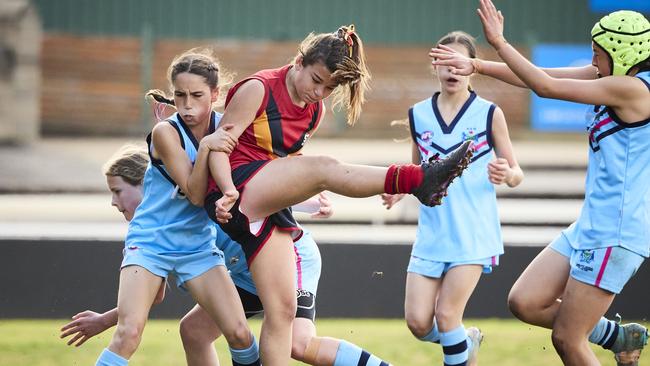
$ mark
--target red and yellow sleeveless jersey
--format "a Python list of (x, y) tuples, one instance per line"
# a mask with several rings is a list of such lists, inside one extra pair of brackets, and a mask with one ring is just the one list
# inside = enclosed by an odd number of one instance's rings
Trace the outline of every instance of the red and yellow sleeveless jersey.
[[(324, 109), (322, 101), (300, 107), (293, 104), (286, 86), (286, 77), (291, 65), (276, 69), (262, 70), (239, 82), (229, 90), (226, 101), (226, 107), (235, 93), (244, 82), (254, 79), (259, 80), (263, 83), (265, 90), (265, 95), (252, 123), (248, 126), (240, 136), (237, 144), (230, 156), (231, 170), (254, 161), (269, 160), (298, 154), (309, 138), (317, 128)], [(208, 185), (208, 193), (220, 190), (210, 175)]]
[(249, 80), (254, 79), (260, 80), (264, 84), (265, 94), (254, 120), (240, 136), (238, 144), (230, 156), (230, 161), (232, 169), (256, 160), (267, 160), (294, 155), (300, 151), (311, 135), (317, 128), (323, 108), (322, 101), (301, 107), (293, 104), (286, 86), (286, 76), (292, 65), (287, 66), (277, 69), (262, 70), (236, 84), (228, 93), (226, 101), (226, 107), (234, 94), (242, 84)]

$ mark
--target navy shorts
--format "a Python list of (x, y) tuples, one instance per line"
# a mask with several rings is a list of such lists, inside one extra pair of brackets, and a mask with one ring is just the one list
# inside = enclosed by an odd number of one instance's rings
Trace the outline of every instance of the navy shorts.
[[(297, 301), (297, 309), (295, 317), (308, 319), (314, 322), (315, 318), (315, 306), (316, 296), (312, 293), (308, 291), (300, 289), (296, 291)], [(263, 306), (258, 296), (246, 290), (239, 287), (236, 287), (245, 312), (246, 318), (250, 318), (259, 314), (264, 314)]]
[(245, 194), (245, 185), (269, 160), (264, 160), (260, 161), (254, 161), (238, 167), (232, 171), (232, 176), (233, 182), (240, 193), (240, 197), (235, 203), (229, 212), (232, 216), (228, 223), (219, 223), (216, 218), (216, 201), (224, 195), (219, 191), (209, 192), (206, 198), (204, 207), (209, 217), (219, 225), (231, 238), (241, 245), (247, 260), (248, 265), (250, 266), (255, 257), (269, 238), (274, 229), (286, 231), (292, 231), (294, 238), (300, 236), (301, 230), (297, 223), (293, 217), (291, 208), (286, 208), (269, 216), (258, 222), (251, 223), (248, 218), (241, 212), (239, 208), (242, 196)]

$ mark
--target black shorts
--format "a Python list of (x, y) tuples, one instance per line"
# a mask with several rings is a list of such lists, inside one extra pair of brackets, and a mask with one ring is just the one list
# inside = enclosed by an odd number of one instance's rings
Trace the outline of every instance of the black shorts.
[[(315, 295), (308, 291), (298, 289), (296, 293), (297, 299), (297, 305), (296, 318), (303, 318), (308, 319), (314, 322), (315, 318)], [(239, 287), (236, 287), (245, 312), (246, 318), (250, 318), (256, 315), (263, 313), (263, 306), (258, 296), (247, 291)]]
[(249, 266), (275, 229), (286, 231), (295, 231), (294, 237), (299, 236), (301, 230), (297, 223), (293, 217), (291, 208), (286, 208), (269, 216), (264, 219), (260, 229), (255, 233), (251, 233), (248, 219), (239, 209), (240, 203), (242, 198), (245, 193), (245, 185), (269, 160), (263, 160), (261, 161), (254, 161), (238, 167), (232, 171), (232, 176), (233, 182), (240, 193), (240, 197), (235, 203), (229, 212), (232, 216), (228, 223), (224, 224), (220, 223), (216, 220), (216, 201), (224, 195), (220, 191), (210, 192), (206, 198), (204, 207), (209, 217), (214, 221), (235, 241), (241, 245), (246, 257)]

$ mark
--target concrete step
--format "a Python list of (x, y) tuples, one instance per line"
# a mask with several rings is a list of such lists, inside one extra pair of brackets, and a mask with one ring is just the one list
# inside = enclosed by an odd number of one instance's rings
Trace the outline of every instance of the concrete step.
[[(110, 195), (102, 194), (24, 195), (0, 195), (0, 222), (51, 222), (55, 224), (59, 222), (74, 222), (80, 225), (95, 222), (120, 223), (124, 217), (110, 206)], [(577, 219), (583, 200), (575, 199), (536, 199), (502, 198), (497, 200), (499, 208), (500, 219), (504, 225), (555, 226), (566, 226)], [(334, 213), (329, 221), (335, 223), (414, 224), (418, 221), (419, 202), (411, 196), (407, 196), (389, 211), (381, 205), (381, 200), (378, 196), (360, 199), (353, 199), (329, 193), (328, 195), (333, 205)], [(312, 219), (308, 214), (296, 213), (296, 217), (303, 223), (327, 223), (322, 219)]]
[[(17, 147), (0, 145), (0, 193), (80, 193), (103, 192), (105, 188), (105, 180), (100, 171), (103, 164), (127, 139), (49, 138), (35, 142), (32, 146)], [(580, 138), (562, 139), (558, 137), (558, 141), (546, 139), (514, 141), (514, 148), (519, 162), (527, 175), (525, 183), (511, 194), (522, 194), (529, 190), (536, 194), (548, 187), (551, 193), (563, 192), (576, 195), (584, 184), (579, 177), (580, 173), (584, 174), (587, 158), (587, 144)], [(317, 137), (310, 142), (304, 150), (305, 155), (328, 155), (348, 163), (386, 166), (393, 163), (408, 162), (411, 156), (410, 143), (399, 143), (392, 140), (371, 140), (325, 139)], [(548, 183), (535, 177), (540, 170), (566, 171), (575, 172), (569, 175), (571, 181), (561, 182), (562, 173), (550, 173)], [(140, 145), (145, 145), (143, 139), (134, 142)]]
[[(101, 241), (122, 241), (126, 234), (128, 225), (123, 222), (60, 222), (42, 221), (16, 222), (0, 221), (0, 240), (41, 240), (45, 242), (49, 240), (62, 240), (84, 242), (90, 245), (94, 242)], [(331, 244), (364, 244), (411, 245), (415, 239), (416, 231), (416, 225), (411, 225), (341, 224), (315, 224), (311, 223), (306, 226), (312, 233), (317, 242)], [(503, 226), (503, 233), (504, 243), (508, 246), (544, 246), (556, 237), (563, 228), (559, 227), (547, 227)]]
[[(578, 218), (583, 201), (579, 199), (535, 199), (501, 198), (497, 200), (500, 219), (503, 225), (556, 226), (567, 226)], [(407, 196), (390, 210), (386, 210), (381, 204), (381, 198), (373, 197), (361, 199), (352, 199), (332, 194), (329, 194), (335, 212), (329, 220), (339, 223), (407, 224), (413, 224), (417, 223), (420, 203), (412, 196)], [(296, 213), (296, 218), (302, 222), (316, 223), (327, 220), (317, 219), (312, 219), (308, 214)]]

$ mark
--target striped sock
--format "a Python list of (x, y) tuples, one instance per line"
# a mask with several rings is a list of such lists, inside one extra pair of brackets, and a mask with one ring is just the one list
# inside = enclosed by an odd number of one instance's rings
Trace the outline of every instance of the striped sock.
[(124, 366), (128, 365), (128, 360), (115, 353), (111, 351), (107, 348), (105, 348), (97, 360), (95, 366)]
[(261, 365), (258, 345), (254, 336), (251, 333), (252, 343), (248, 348), (244, 349), (237, 349), (229, 348), (231, 353), (232, 361), (232, 366), (259, 366)]
[(355, 345), (343, 340), (341, 340), (338, 348), (333, 366), (389, 366), (389, 363), (386, 362), (371, 354)]
[(589, 339), (590, 342), (601, 346), (605, 349), (611, 349), (611, 348), (616, 340), (620, 329), (620, 325), (613, 321), (607, 319), (603, 317), (601, 317), (597, 324), (590, 334)]
[(446, 366), (466, 366), (468, 358), (467, 333), (465, 329), (462, 325), (448, 332), (440, 332), (440, 342), (443, 348), (444, 364)]
[(437, 323), (434, 318), (433, 328), (432, 329), (428, 334), (421, 338), (418, 338), (422, 341), (424, 341), (434, 343), (440, 343), (440, 334), (437, 325)]

